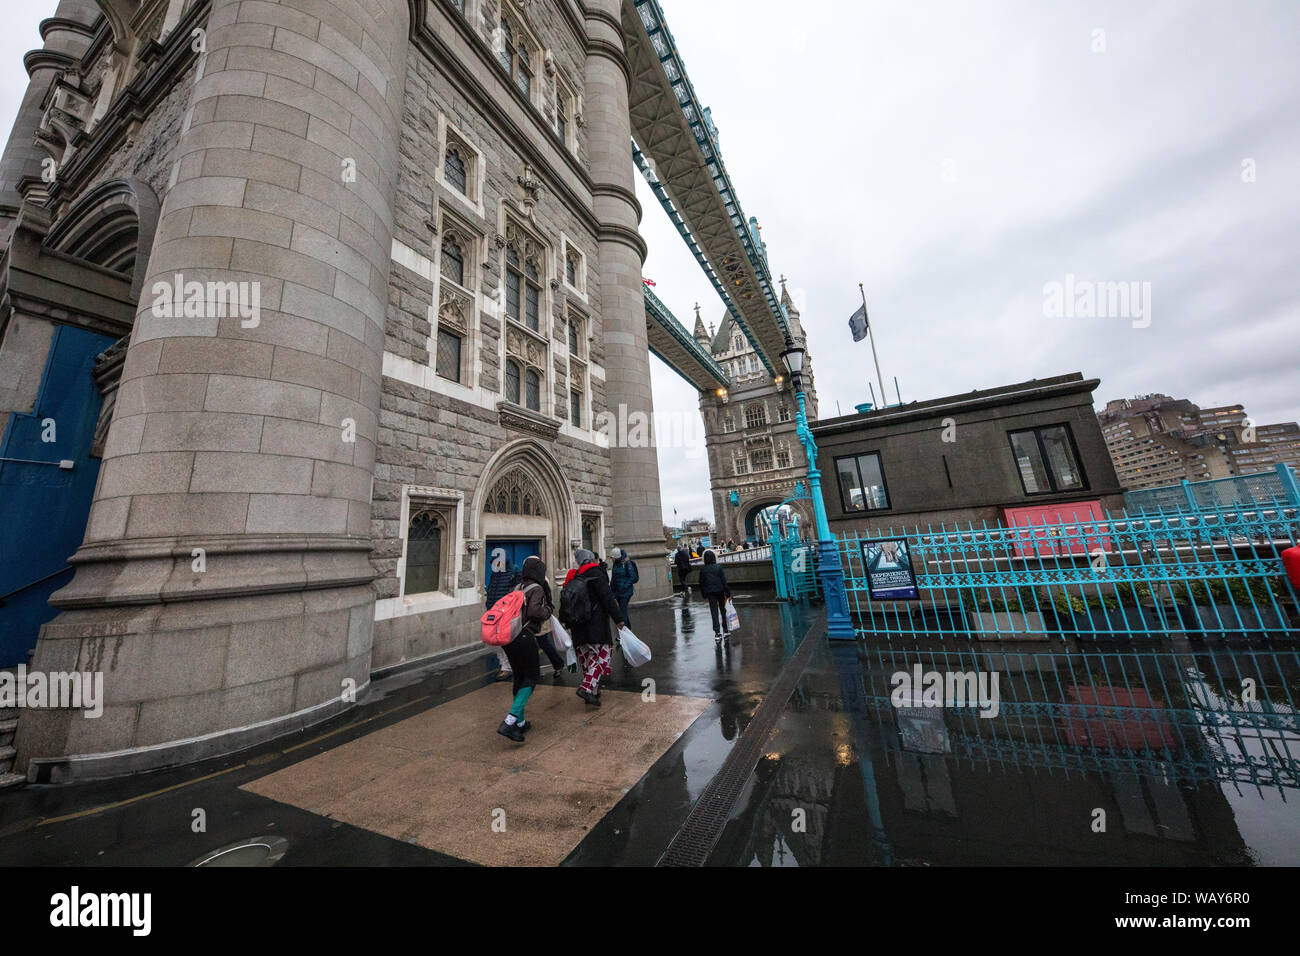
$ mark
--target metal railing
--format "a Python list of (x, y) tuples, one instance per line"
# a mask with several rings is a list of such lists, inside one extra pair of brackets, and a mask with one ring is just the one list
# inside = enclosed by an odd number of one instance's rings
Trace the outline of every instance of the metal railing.
[[(1020, 640), (1059, 638), (1152, 639), (1166, 637), (1295, 639), (1300, 619), (1296, 592), (1284, 573), (1280, 553), (1300, 539), (1300, 506), (1277, 501), (1253, 511), (1195, 512), (1112, 516), (1028, 526), (917, 526), (844, 536), (840, 540), (850, 604), (859, 635)], [(880, 537), (905, 539), (920, 598), (908, 601), (872, 600), (863, 545)]]
[(1197, 482), (1184, 481), (1175, 485), (1126, 492), (1125, 507), (1129, 514), (1156, 514), (1192, 511), (1253, 510), (1276, 507), (1279, 503), (1292, 506), (1300, 506), (1300, 487), (1295, 474), (1285, 463), (1278, 463), (1273, 471), (1241, 476)]
[[(1191, 782), (1210, 780), (1239, 785), (1296, 790), (1300, 782), (1300, 648), (1221, 648), (1174, 652), (1147, 647), (1129, 651), (1068, 648), (1054, 653), (957, 649), (906, 649), (870, 642), (862, 648), (864, 710), (894, 732), (882, 736), (903, 751), (951, 755), (985, 767), (1128, 775)], [(985, 701), (938, 707), (900, 706), (895, 688), (918, 667), (925, 673), (984, 675)]]

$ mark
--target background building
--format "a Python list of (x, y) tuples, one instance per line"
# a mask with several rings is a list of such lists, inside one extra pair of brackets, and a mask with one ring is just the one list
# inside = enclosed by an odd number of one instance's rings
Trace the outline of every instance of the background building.
[[(714, 331), (706, 329), (697, 309), (694, 337), (707, 347), (731, 377), (731, 388), (720, 393), (701, 392), (700, 408), (705, 428), (717, 540), (763, 542), (769, 530), (761, 515), (794, 494), (794, 485), (806, 476), (807, 462), (796, 434), (797, 398), (783, 376), (768, 373), (728, 312)], [(781, 302), (789, 318), (792, 338), (807, 349), (807, 338), (798, 312), (782, 280)], [(808, 419), (813, 422), (819, 413), (811, 352), (803, 375)], [(812, 529), (812, 513), (807, 500), (792, 503), (802, 529)]]
[(1300, 469), (1300, 427), (1295, 423), (1260, 425), (1250, 419), (1241, 405), (1202, 409), (1187, 399), (1176, 399), (1164, 394), (1153, 394), (1110, 401), (1098, 418), (1121, 483), (1128, 489), (1153, 488), (1187, 481), (1202, 481), (1270, 471), (1280, 462)]
[(897, 530), (956, 523), (959, 527), (1008, 524), (1008, 513), (1015, 512), (1018, 524), (1042, 524), (1062, 516), (1122, 508), (1121, 490), (1093, 410), (1093, 393), (1100, 381), (1075, 373), (825, 420), (813, 425), (822, 473), (823, 496), (832, 531), (864, 533), (892, 527)]

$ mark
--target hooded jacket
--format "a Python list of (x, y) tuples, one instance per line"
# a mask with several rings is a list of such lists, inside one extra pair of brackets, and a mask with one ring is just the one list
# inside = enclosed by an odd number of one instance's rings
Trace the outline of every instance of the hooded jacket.
[(675, 556), (675, 563), (679, 571), (686, 571), (690, 569), (691, 565), (691, 560), (689, 552), (683, 547), (679, 547)]
[[(554, 612), (548, 583), (546, 579), (546, 565), (538, 556), (531, 556), (524, 561), (521, 576), (521, 586), (528, 590), (523, 613), (524, 626), (536, 637)], [(528, 588), (532, 584), (540, 585), (534, 588)]]
[(580, 561), (589, 556), (593, 560), (588, 560), (568, 572), (564, 583), (566, 587), (578, 576), (585, 581), (592, 607), (591, 614), (587, 623), (570, 627), (570, 635), (575, 646), (586, 645), (610, 645), (614, 643), (609, 621), (621, 621), (621, 612), (610, 587), (606, 572), (591, 552), (579, 552), (578, 557)]
[(485, 607), (490, 610), (501, 598), (518, 587), (521, 580), (521, 572), (512, 566), (507, 559), (504, 569), (493, 571), (486, 588)]
[(730, 596), (731, 592), (722, 566), (717, 563), (716, 556), (713, 551), (706, 551), (704, 558), (704, 564), (699, 577), (699, 587), (702, 595), (723, 595)]
[(615, 597), (631, 597), (634, 592), (634, 586), (639, 580), (639, 572), (633, 559), (627, 558), (615, 562), (611, 574), (611, 590)]

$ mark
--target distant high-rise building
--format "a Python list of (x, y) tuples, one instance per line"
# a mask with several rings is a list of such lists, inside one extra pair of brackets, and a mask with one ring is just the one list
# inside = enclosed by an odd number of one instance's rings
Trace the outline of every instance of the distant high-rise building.
[(1175, 484), (1183, 480), (1199, 481), (1271, 471), (1279, 461), (1300, 469), (1300, 427), (1295, 423), (1260, 425), (1253, 422), (1240, 404), (1203, 409), (1186, 399), (1176, 399), (1164, 394), (1152, 394), (1110, 401), (1098, 418), (1121, 483), (1130, 490)]

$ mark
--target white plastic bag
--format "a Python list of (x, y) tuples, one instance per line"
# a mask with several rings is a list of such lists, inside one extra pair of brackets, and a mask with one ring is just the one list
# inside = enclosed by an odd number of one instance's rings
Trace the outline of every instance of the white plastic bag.
[(740, 624), (738, 613), (732, 601), (729, 598), (726, 603), (726, 611), (728, 631), (733, 632), (739, 628)]
[(559, 653), (573, 648), (572, 640), (566, 629), (562, 625), (554, 615), (550, 618), (551, 624), (551, 634), (554, 645)]
[(625, 660), (630, 667), (638, 667), (650, 661), (652, 657), (650, 648), (643, 642), (629, 629), (625, 627), (619, 631), (620, 646), (623, 652)]
[(576, 653), (573, 647), (569, 646), (565, 651), (565, 661), (566, 667), (571, 668), (576, 667), (577, 663)]

